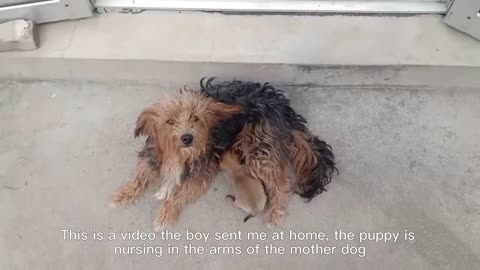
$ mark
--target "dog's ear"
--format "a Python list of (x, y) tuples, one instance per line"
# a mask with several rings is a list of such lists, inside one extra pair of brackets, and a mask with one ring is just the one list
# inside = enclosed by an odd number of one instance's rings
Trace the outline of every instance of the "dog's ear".
[(214, 118), (216, 121), (220, 121), (225, 120), (231, 117), (236, 114), (240, 114), (243, 111), (241, 107), (236, 105), (231, 105), (223, 103), (217, 102), (212, 102), (209, 106), (209, 110), (214, 114)]
[(135, 138), (142, 135), (152, 137), (154, 137), (158, 128), (159, 121), (159, 117), (158, 110), (153, 106), (148, 108), (147, 108), (141, 112), (137, 119), (136, 123), (136, 127), (134, 133)]

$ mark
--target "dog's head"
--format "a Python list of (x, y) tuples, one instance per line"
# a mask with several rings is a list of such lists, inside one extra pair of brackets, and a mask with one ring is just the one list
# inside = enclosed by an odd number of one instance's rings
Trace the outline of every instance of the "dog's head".
[(142, 111), (137, 120), (137, 125), (135, 131), (135, 137), (142, 135), (148, 136), (155, 145), (159, 152), (159, 156), (164, 160), (172, 159), (172, 161), (181, 162), (193, 161), (202, 155), (206, 153), (207, 149), (210, 132), (218, 123), (231, 117), (236, 114), (241, 113), (241, 108), (234, 105), (230, 105), (218, 102), (197, 91), (186, 89), (180, 89), (176, 94), (165, 99), (148, 107)]

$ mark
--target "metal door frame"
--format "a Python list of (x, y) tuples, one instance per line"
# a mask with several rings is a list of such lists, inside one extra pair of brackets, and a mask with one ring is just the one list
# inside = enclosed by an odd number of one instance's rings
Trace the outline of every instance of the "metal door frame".
[(16, 19), (27, 19), (35, 21), (37, 23), (42, 23), (62, 20), (77, 19), (92, 16), (92, 3), (88, 0), (37, 0), (32, 3), (12, 5), (0, 7), (0, 23), (3, 22)]
[(413, 0), (397, 1), (368, 1), (356, 0), (352, 1), (332, 0), (297, 0), (293, 1), (285, 0), (261, 1), (253, 0), (231, 0), (227, 1), (215, 0), (96, 0), (95, 4), (97, 8), (118, 8), (141, 9), (180, 10), (214, 11), (233, 12), (250, 12), (295, 13), (311, 13), (315, 12), (322, 13), (369, 13), (373, 14), (378, 13), (415, 14), (445, 14), (447, 9), (445, 0), (417, 1)]
[(444, 19), (445, 23), (457, 29), (478, 39), (480, 39), (480, 0), (450, 0), (448, 4), (449, 9), (447, 14)]

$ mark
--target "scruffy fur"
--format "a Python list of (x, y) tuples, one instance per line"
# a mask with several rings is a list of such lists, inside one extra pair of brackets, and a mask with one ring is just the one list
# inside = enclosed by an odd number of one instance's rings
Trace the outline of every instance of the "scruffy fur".
[(268, 199), (268, 204), (265, 216), (268, 226), (278, 225), (286, 213), (286, 208), (292, 189), (288, 177), (287, 169), (290, 165), (295, 173), (297, 189), (300, 196), (308, 200), (325, 191), (325, 187), (331, 180), (331, 176), (336, 170), (333, 153), (330, 146), (311, 133), (307, 127), (305, 118), (297, 113), (291, 108), (289, 99), (285, 96), (283, 91), (275, 88), (267, 83), (263, 84), (240, 81), (231, 81), (216, 83), (213, 78), (201, 80), (201, 92), (225, 104), (240, 106), (245, 113), (239, 123), (242, 127), (230, 150), (241, 156), (241, 162), (248, 170), (251, 177), (263, 182)]
[(262, 182), (250, 176), (246, 166), (243, 166), (236, 154), (232, 151), (227, 151), (222, 157), (220, 167), (227, 175), (233, 184), (234, 190), (234, 195), (228, 195), (225, 197), (233, 200), (234, 206), (243, 210), (248, 214), (244, 219), (244, 222), (264, 210), (267, 200), (265, 189)]
[[(153, 183), (159, 186), (155, 197), (161, 202), (162, 206), (157, 214), (154, 224), (156, 230), (160, 230), (165, 226), (173, 224), (177, 219), (181, 211), (187, 204), (192, 202), (205, 192), (214, 175), (218, 172), (219, 158), (232, 141), (238, 131), (222, 132), (222, 139), (217, 129), (222, 127), (225, 120), (242, 111), (240, 107), (233, 105), (223, 104), (197, 91), (182, 89), (173, 96), (152, 105), (143, 110), (139, 116), (135, 130), (135, 138), (141, 135), (148, 136), (145, 145), (138, 155), (137, 167), (133, 179), (114, 192), (111, 197), (111, 207), (124, 207), (132, 204), (145, 189)], [(193, 138), (191, 144), (185, 146), (181, 137), (189, 133)]]
[(237, 81), (214, 83), (213, 79), (201, 81), (201, 90), (197, 91), (185, 89), (179, 90), (175, 96), (148, 107), (139, 115), (135, 132), (136, 137), (142, 135), (147, 137), (145, 145), (139, 153), (135, 175), (132, 180), (119, 188), (111, 197), (111, 207), (122, 207), (132, 204), (145, 189), (155, 183), (159, 186), (155, 195), (162, 205), (157, 214), (154, 224), (157, 230), (174, 223), (185, 206), (194, 201), (206, 191), (210, 182), (219, 169), (220, 158), (227, 150), (235, 153), (251, 178), (263, 184), (268, 201), (265, 217), (268, 225), (278, 225), (286, 212), (286, 208), (292, 188), (288, 179), (286, 168), (291, 165), (296, 175), (299, 195), (310, 200), (325, 190), (325, 185), (330, 182), (332, 173), (336, 170), (333, 154), (329, 145), (312, 135), (305, 125), (307, 121), (290, 107), (290, 102), (281, 91), (265, 84)]

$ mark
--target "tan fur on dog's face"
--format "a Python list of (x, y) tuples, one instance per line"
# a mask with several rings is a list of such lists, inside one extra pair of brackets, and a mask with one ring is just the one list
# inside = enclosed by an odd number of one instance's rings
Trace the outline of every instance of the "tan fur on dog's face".
[(149, 136), (156, 145), (160, 156), (164, 159), (174, 159), (175, 162), (191, 162), (206, 153), (210, 131), (220, 121), (224, 120), (241, 111), (240, 107), (220, 103), (204, 96), (201, 92), (185, 89), (181, 89), (174, 95), (147, 108), (139, 115), (137, 122), (137, 126), (135, 130), (135, 136), (144, 135)]

